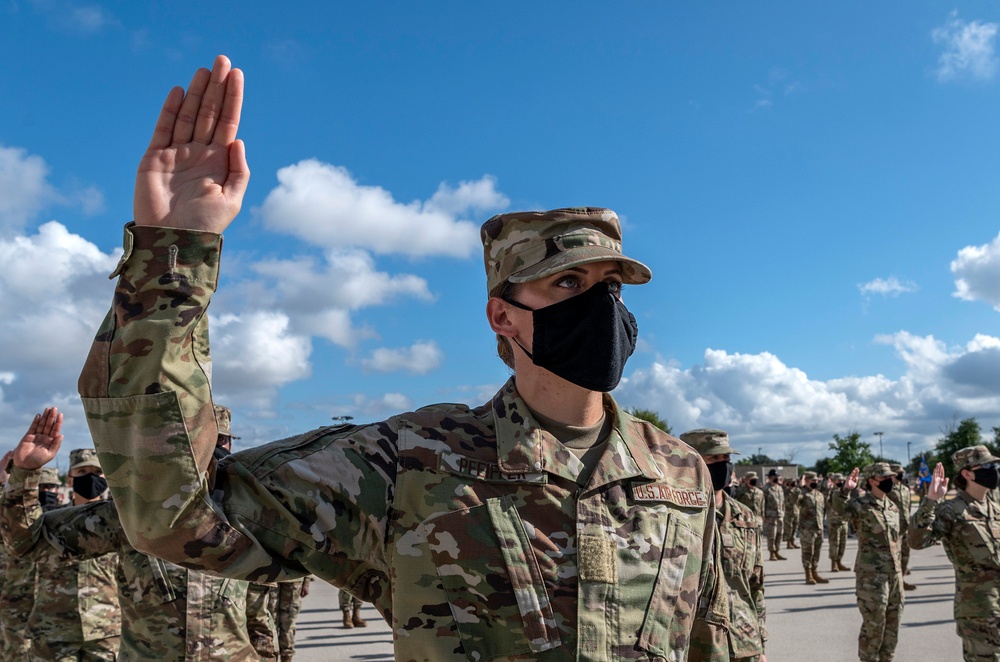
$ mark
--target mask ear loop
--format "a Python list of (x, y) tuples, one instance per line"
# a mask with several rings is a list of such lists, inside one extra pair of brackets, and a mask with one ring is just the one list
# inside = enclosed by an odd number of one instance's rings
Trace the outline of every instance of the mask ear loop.
[[(502, 300), (511, 305), (522, 310), (534, 313), (535, 309), (530, 308), (521, 303), (505, 297), (501, 297)], [(533, 354), (526, 349), (522, 344), (512, 337), (511, 340), (520, 347), (525, 354), (534, 362)]]

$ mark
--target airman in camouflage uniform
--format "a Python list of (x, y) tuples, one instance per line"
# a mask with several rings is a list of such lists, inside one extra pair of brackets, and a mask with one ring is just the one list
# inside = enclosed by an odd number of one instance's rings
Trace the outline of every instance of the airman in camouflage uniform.
[[(44, 562), (50, 559), (81, 561), (114, 558), (119, 558), (116, 604), (120, 604), (122, 612), (121, 645), (118, 658), (121, 662), (137, 660), (191, 662), (256, 659), (245, 632), (246, 583), (189, 570), (137, 551), (129, 543), (122, 529), (114, 502), (104, 500), (42, 513), (38, 506), (38, 480), (48, 469), (23, 468), (15, 465), (11, 477), (11, 487), (0, 512), (4, 540), (15, 553)], [(59, 448), (57, 443), (43, 453), (36, 433), (33, 452), (22, 442), (25, 452), (19, 458), (23, 467), (33, 467), (37, 462), (50, 460)], [(46, 411), (45, 418), (58, 416), (55, 408)], [(58, 426), (52, 430), (58, 436)]]
[(942, 463), (936, 465), (925, 499), (912, 517), (909, 530), (909, 544), (915, 549), (923, 549), (940, 540), (955, 570), (956, 588), (954, 611), (957, 631), (963, 642), (963, 655), (966, 662), (994, 662), (1000, 659), (1000, 506), (996, 499), (1000, 461), (985, 445), (977, 445), (959, 450), (951, 456), (958, 473), (956, 477), (957, 495), (951, 500), (942, 500), (947, 491), (948, 483)]
[(765, 621), (764, 582), (761, 535), (759, 521), (749, 508), (732, 498), (723, 489), (732, 470), (731, 455), (739, 453), (730, 446), (727, 432), (716, 429), (699, 429), (683, 433), (680, 437), (702, 455), (712, 476), (716, 509), (715, 554), (719, 562), (702, 596), (694, 630), (688, 662), (741, 660), (766, 662), (764, 651), (767, 634)]
[(783, 536), (784, 499), (784, 490), (780, 483), (780, 479), (776, 470), (772, 468), (768, 475), (768, 481), (763, 489), (764, 495), (764, 531), (771, 560), (786, 560), (780, 553), (780, 547)]
[[(98, 333), (79, 383), (89, 425), (107, 468), (124, 527), (137, 547), (193, 567), (252, 581), (281, 581), (313, 574), (372, 603), (393, 627), (396, 660), (680, 660), (686, 656), (698, 596), (711, 567), (714, 506), (706, 464), (686, 444), (623, 411), (610, 395), (636, 340), (635, 322), (617, 295), (621, 283), (641, 284), (651, 278), (647, 267), (622, 255), (619, 219), (608, 209), (587, 208), (501, 214), (482, 226), (488, 286), (487, 319), (512, 356), (516, 375), (483, 407), (441, 404), (367, 425), (327, 427), (212, 462), (217, 426), (211, 395), (207, 307), (217, 284), (222, 232), (238, 211), (249, 177), (242, 142), (235, 140), (242, 99), (242, 74), (220, 55), (212, 71), (199, 70), (184, 98), (176, 89), (168, 96), (136, 181), (136, 226), (129, 226), (112, 309)], [(214, 183), (197, 190), (173, 188), (192, 177)], [(171, 163), (162, 174), (152, 163)]]
[(741, 490), (735, 495), (738, 501), (749, 508), (756, 518), (759, 523), (763, 523), (765, 504), (764, 492), (758, 487), (759, 477), (755, 471), (749, 471), (745, 476)]
[(347, 629), (355, 627), (366, 627), (367, 623), (363, 619), (360, 614), (360, 610), (363, 603), (358, 599), (345, 590), (341, 589), (338, 595), (339, 605), (343, 615), (343, 627)]
[(788, 549), (800, 548), (796, 541), (797, 535), (799, 531), (799, 521), (800, 517), (799, 508), (799, 502), (802, 491), (794, 480), (788, 480), (783, 487), (785, 495), (784, 502), (784, 520), (783, 525), (785, 542)]
[(807, 471), (803, 476), (802, 493), (799, 498), (800, 522), (800, 533), (802, 545), (802, 561), (805, 573), (805, 584), (829, 583), (829, 581), (818, 574), (817, 569), (820, 557), (823, 540), (825, 508), (825, 499), (819, 487), (817, 472)]
[[(115, 660), (120, 646), (121, 617), (117, 594), (118, 554), (108, 553), (87, 560), (56, 553), (31, 555), (36, 567), (35, 599), (26, 630), (31, 640), (32, 658), (40, 660)], [(34, 470), (30, 485), (26, 485), (23, 466), (26, 455), (21, 451), (26, 445), (47, 444), (53, 457), (61, 442), (61, 415), (53, 409), (47, 409), (43, 415), (36, 415), (27, 433), (15, 450), (9, 483), (3, 497), (2, 532), (5, 544), (12, 554), (20, 556), (27, 552), (12, 539), (10, 526), (23, 523), (23, 518), (13, 520), (6, 516), (9, 508), (16, 508), (25, 502), (40, 519), (42, 514), (38, 487), (42, 472)], [(77, 449), (70, 452), (69, 478), (74, 486), (74, 503), (100, 505), (108, 488), (94, 449)], [(60, 508), (47, 513), (53, 515), (70, 509)]]
[[(271, 610), (275, 615), (277, 639), (280, 662), (292, 662), (295, 651), (296, 623), (303, 599), (308, 595), (311, 581), (311, 575), (298, 580), (281, 582), (277, 585), (277, 589), (271, 592)], [(358, 619), (364, 625), (357, 625), (361, 627), (367, 625), (358, 614)]]
[(857, 603), (863, 620), (859, 638), (859, 658), (861, 662), (890, 662), (894, 656), (904, 601), (902, 585), (899, 516), (897, 507), (887, 496), (892, 490), (894, 473), (888, 463), (878, 462), (865, 467), (863, 474), (867, 491), (863, 493), (857, 491), (859, 471), (856, 467), (841, 487), (832, 494), (832, 510), (848, 518), (858, 537), (858, 551), (855, 564)]
[[(828, 531), (829, 556), (831, 563), (831, 572), (850, 571), (849, 567), (841, 563), (846, 550), (846, 543), (849, 531), (848, 521), (843, 512), (831, 507), (828, 511), (827, 525)], [(829, 495), (831, 499), (844, 486), (845, 478), (841, 473), (834, 473), (830, 475), (832, 489)]]
[(905, 576), (909, 574), (909, 563), (910, 549), (908, 541), (908, 530), (911, 513), (912, 493), (908, 485), (903, 481), (905, 474), (902, 464), (895, 463), (890, 466), (894, 474), (894, 488), (888, 495), (899, 510), (900, 516), (902, 570), (904, 577), (903, 585), (904, 590), (915, 590), (916, 586), (906, 581)]

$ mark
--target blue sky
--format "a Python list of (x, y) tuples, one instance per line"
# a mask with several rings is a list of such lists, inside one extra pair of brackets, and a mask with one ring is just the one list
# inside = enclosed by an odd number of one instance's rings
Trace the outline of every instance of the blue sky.
[(615, 396), (623, 406), (655, 409), (679, 432), (704, 425), (729, 429), (735, 447), (809, 463), (826, 454), (832, 434), (884, 432), (885, 453), (900, 459), (930, 446), (956, 417), (976, 416), (986, 430), (1000, 424), (1000, 185), (997, 42), (1000, 8), (988, 2), (773, 3), (298, 3), (286, 9), (252, 1), (206, 16), (204, 3), (97, 3), (84, 0), (5, 0), (0, 12), (0, 257), (0, 432), (12, 447), (36, 410), (53, 403), (66, 410), (67, 449), (89, 444), (75, 379), (110, 298), (122, 224), (130, 219), (134, 172), (165, 94), (222, 52), (246, 73), (247, 93), (242, 130), (253, 174), (243, 211), (226, 234), (222, 287), (211, 309), (217, 399), (235, 409), (234, 428), (244, 447), (315, 427), (340, 414), (366, 422), (436, 401), (483, 402), (506, 378), (487, 325), (478, 225), (496, 212), (580, 205), (611, 206), (625, 223), (625, 251), (653, 268), (652, 284), (627, 288), (624, 299), (639, 321), (640, 345)]

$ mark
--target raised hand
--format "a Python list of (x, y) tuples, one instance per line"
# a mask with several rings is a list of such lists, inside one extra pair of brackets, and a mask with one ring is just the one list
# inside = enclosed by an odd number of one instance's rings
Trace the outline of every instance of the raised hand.
[(845, 481), (844, 486), (846, 490), (850, 491), (856, 488), (858, 484), (860, 471), (858, 467), (855, 467), (851, 473)]
[(236, 139), (243, 97), (243, 73), (238, 69), (233, 69), (228, 58), (221, 55), (216, 58), (211, 71), (202, 68), (195, 73), (186, 92), (180, 87), (173, 88), (164, 102), (151, 140), (138, 168), (134, 197), (133, 211), (136, 224), (197, 230), (222, 233), (240, 210), (250, 175), (243, 142)]
[(27, 431), (13, 451), (13, 462), (14, 466), (24, 469), (32, 470), (40, 468), (50, 461), (54, 459), (61, 445), (63, 438), (61, 431), (63, 416), (55, 407), (45, 408), (43, 414), (36, 414)]
[(927, 491), (927, 498), (933, 501), (940, 500), (947, 492), (949, 480), (945, 475), (943, 464), (939, 462), (935, 467), (932, 474), (932, 478)]

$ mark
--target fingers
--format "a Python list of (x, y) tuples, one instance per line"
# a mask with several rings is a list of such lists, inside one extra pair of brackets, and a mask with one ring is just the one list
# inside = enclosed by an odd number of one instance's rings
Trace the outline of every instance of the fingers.
[(183, 144), (191, 142), (203, 97), (208, 86), (211, 74), (207, 69), (201, 68), (193, 76), (176, 117), (171, 144)]
[(232, 202), (232, 208), (233, 217), (239, 212), (243, 197), (247, 189), (250, 178), (250, 172), (246, 157), (245, 143), (241, 140), (235, 140), (229, 148), (229, 173), (223, 188), (226, 198)]
[[(194, 128), (193, 141), (205, 144), (212, 142), (217, 123), (221, 116), (224, 103), (227, 99), (227, 79), (231, 70), (231, 63), (227, 57), (220, 55), (215, 59), (208, 83), (201, 100)], [(237, 118), (240, 113), (237, 108)]]
[(173, 140), (177, 118), (182, 103), (184, 99), (184, 90), (180, 87), (173, 87), (169, 93), (162, 107), (148, 149), (163, 149), (169, 146)]
[(239, 69), (232, 69), (229, 73), (225, 83), (225, 94), (218, 120), (212, 139), (215, 144), (224, 146), (229, 145), (235, 140), (240, 120), (244, 91), (244, 81), (243, 72)]

